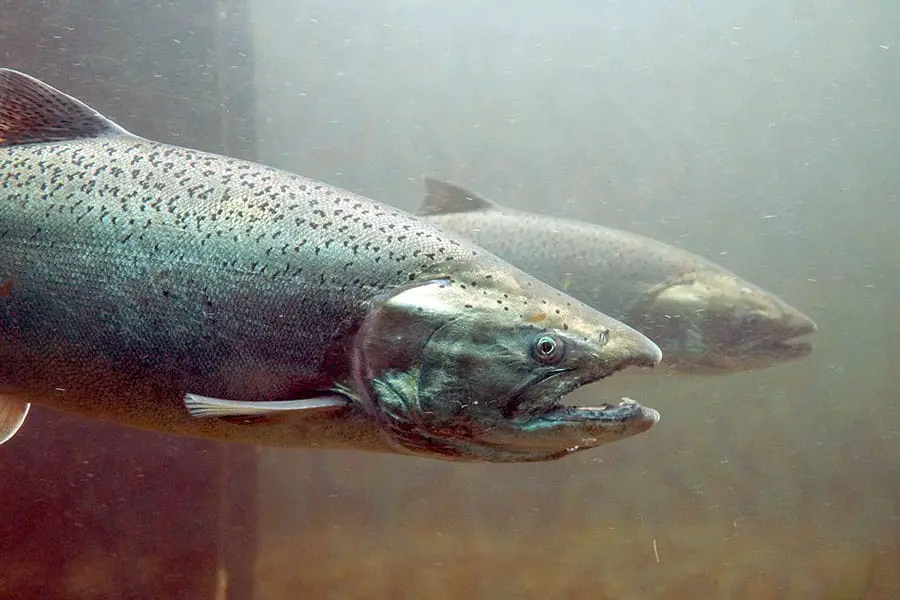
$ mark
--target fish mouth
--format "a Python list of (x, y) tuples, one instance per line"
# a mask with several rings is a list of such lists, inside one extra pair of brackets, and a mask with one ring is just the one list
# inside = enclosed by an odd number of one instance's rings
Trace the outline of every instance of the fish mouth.
[[(583, 386), (604, 380), (629, 367), (653, 368), (661, 362), (662, 354), (654, 344), (655, 352), (649, 352), (617, 362), (600, 371), (587, 375), (577, 372), (570, 368), (550, 368), (537, 372), (523, 382), (512, 392), (505, 411), (507, 417), (514, 417), (522, 413), (527, 413), (532, 415), (565, 414), (574, 419), (621, 421), (630, 418), (632, 412), (620, 410), (624, 406), (633, 408), (638, 412), (643, 409), (640, 404), (629, 398), (625, 398), (615, 406), (605, 402), (595, 407), (581, 407), (564, 404), (564, 398)], [(547, 388), (555, 386), (556, 389), (551, 392)], [(552, 398), (548, 404), (547, 400), (548, 395)], [(579, 409), (586, 412), (578, 413)]]
[(756, 346), (759, 351), (775, 354), (785, 358), (801, 358), (807, 356), (812, 353), (815, 348), (814, 344), (800, 336), (796, 336), (791, 338), (773, 341)]
[[(587, 377), (575, 377), (559, 383), (556, 396), (552, 403), (542, 409), (536, 417), (551, 428), (556, 426), (561, 434), (577, 433), (581, 436), (578, 444), (567, 448), (560, 456), (576, 451), (595, 447), (620, 439), (645, 432), (655, 425), (660, 419), (660, 413), (630, 398), (624, 397), (616, 403), (604, 402), (589, 406), (578, 406), (565, 403), (566, 396), (583, 386), (606, 379), (618, 372), (630, 367), (653, 368), (661, 362), (662, 354), (656, 345), (649, 341), (645, 351), (633, 355)], [(541, 382), (537, 387), (555, 378), (563, 379), (564, 372), (555, 372)]]
[(803, 323), (794, 329), (790, 334), (775, 342), (775, 346), (779, 349), (798, 357), (806, 356), (812, 352), (815, 347), (813, 343), (809, 341), (808, 337), (817, 332), (818, 328), (817, 324), (811, 319), (804, 315), (802, 319)]
[(546, 398), (546, 386), (557, 384), (555, 397), (549, 404), (545, 403), (526, 409), (519, 408), (514, 415), (509, 415), (509, 423), (526, 436), (517, 440), (506, 439), (507, 450), (517, 453), (516, 462), (541, 461), (555, 460), (576, 452), (590, 449), (645, 432), (654, 426), (660, 419), (660, 413), (630, 398), (624, 397), (619, 402), (603, 402), (589, 406), (576, 406), (565, 402), (566, 396), (583, 385), (604, 379), (620, 369), (615, 369), (602, 377), (594, 378), (589, 381), (581, 381), (576, 378), (565, 380), (566, 371), (555, 372), (545, 376), (525, 392)]
[(660, 413), (652, 408), (645, 407), (630, 398), (623, 398), (615, 404), (606, 402), (591, 406), (571, 406), (558, 401), (540, 412), (516, 421), (519, 429), (527, 434), (521, 446), (513, 440), (506, 439), (505, 453), (489, 460), (500, 462), (540, 462), (556, 460), (578, 452), (591, 449), (646, 432), (660, 420)]
[[(621, 365), (619, 368), (589, 382), (577, 381), (566, 382), (553, 402), (539, 413), (541, 418), (549, 421), (588, 424), (615, 424), (619, 425), (635, 423), (646, 425), (639, 433), (648, 429), (659, 420), (660, 414), (656, 410), (643, 406), (633, 399), (624, 397), (618, 402), (614, 404), (605, 401), (593, 406), (578, 406), (565, 403), (565, 398), (577, 389), (589, 383), (594, 383), (607, 378), (628, 365)], [(543, 381), (545, 382), (564, 373), (554, 373)]]
[(808, 356), (814, 351), (815, 345), (807, 338), (818, 330), (817, 325), (810, 319), (806, 318), (801, 325), (784, 332), (780, 335), (775, 335), (752, 342), (747, 350), (749, 354), (756, 355), (761, 358), (765, 357), (778, 360), (789, 360), (802, 358)]
[(714, 348), (700, 358), (693, 358), (687, 361), (679, 361), (677, 357), (672, 357), (669, 367), (674, 372), (697, 375), (712, 375), (754, 371), (768, 368), (781, 364), (795, 361), (810, 356), (816, 347), (804, 338), (805, 334), (786, 338), (756, 340), (730, 348), (726, 346), (719, 349)]
[(635, 423), (643, 428), (633, 433), (640, 433), (652, 427), (660, 418), (660, 413), (654, 409), (642, 405), (631, 398), (623, 397), (618, 403), (614, 404), (604, 402), (595, 406), (578, 406), (566, 405), (559, 402), (545, 411), (541, 416), (544, 419), (560, 422), (575, 422), (582, 423), (589, 422), (621, 425)]

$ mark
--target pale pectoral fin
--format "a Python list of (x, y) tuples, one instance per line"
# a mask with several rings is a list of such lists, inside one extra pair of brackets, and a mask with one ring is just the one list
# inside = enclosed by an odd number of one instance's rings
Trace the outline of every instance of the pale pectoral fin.
[(192, 417), (201, 418), (267, 416), (273, 416), (290, 412), (303, 413), (307, 412), (311, 414), (323, 411), (338, 410), (349, 406), (349, 399), (340, 395), (331, 395), (299, 400), (273, 401), (236, 401), (207, 397), (194, 394), (185, 394), (184, 403)]
[(30, 408), (29, 403), (4, 396), (0, 396), (0, 445), (11, 439), (17, 432), (25, 421)]

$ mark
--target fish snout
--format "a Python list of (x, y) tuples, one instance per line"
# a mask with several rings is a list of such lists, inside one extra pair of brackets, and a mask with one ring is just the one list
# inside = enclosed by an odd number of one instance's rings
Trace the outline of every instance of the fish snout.
[(601, 355), (610, 356), (619, 369), (631, 366), (647, 368), (653, 368), (661, 362), (663, 355), (659, 346), (652, 340), (640, 332), (623, 323), (618, 323), (609, 327), (606, 337), (608, 341), (600, 350)]
[(811, 334), (817, 332), (818, 327), (815, 321), (811, 317), (799, 312), (795, 318), (794, 327), (799, 333), (801, 335)]
[(783, 328), (786, 332), (792, 336), (799, 336), (815, 333), (818, 329), (816, 322), (809, 316), (795, 307), (782, 300), (775, 298), (773, 301), (774, 304), (772, 320)]
[(657, 366), (661, 361), (663, 356), (661, 348), (649, 338), (636, 330), (632, 329), (632, 334), (634, 338), (633, 345), (633, 357), (630, 364), (639, 367), (652, 368)]

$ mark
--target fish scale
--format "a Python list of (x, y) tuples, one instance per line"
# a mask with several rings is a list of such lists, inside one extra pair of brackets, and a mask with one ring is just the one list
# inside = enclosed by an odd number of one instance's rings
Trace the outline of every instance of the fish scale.
[[(454, 261), (470, 261), (479, 251), (393, 210), (294, 175), (232, 159), (222, 159), (144, 141), (100, 137), (85, 141), (9, 147), (0, 163), (5, 210), (3, 237), (21, 244), (6, 260), (33, 268), (19, 292), (43, 290), (34, 302), (53, 303), (36, 312), (66, 314), (65, 300), (48, 296), (43, 291), (63, 274), (49, 266), (62, 264), (67, 274), (82, 278), (99, 271), (113, 274), (113, 287), (124, 299), (140, 288), (140, 315), (122, 315), (136, 325), (135, 335), (126, 349), (118, 336), (105, 343), (111, 353), (145, 351), (162, 346), (182, 349), (182, 360), (198, 360), (190, 354), (206, 325), (213, 325), (216, 305), (241, 298), (249, 304), (264, 302), (264, 310), (279, 312), (286, 327), (279, 332), (280, 344), (269, 350), (314, 375), (333, 338), (343, 335), (338, 321), (330, 328), (308, 328), (308, 322), (333, 322), (336, 315), (363, 311), (366, 300), (399, 284), (440, 274)], [(253, 329), (246, 326), (246, 317), (256, 312), (248, 305), (246, 313), (216, 324), (217, 339), (206, 339), (206, 359), (195, 366), (200, 370), (212, 369), (218, 349), (238, 337), (253, 346)], [(176, 341), (167, 330), (144, 331), (140, 324), (186, 320), (192, 323)], [(37, 338), (48, 335), (47, 327), (65, 327), (65, 323), (43, 322), (28, 329)], [(292, 290), (273, 299), (270, 286)], [(157, 253), (166, 257), (162, 271), (151, 257)], [(303, 385), (303, 371), (292, 370), (296, 385)], [(304, 258), (310, 252), (323, 260), (312, 262)], [(59, 253), (57, 260), (46, 260), (50, 252)], [(267, 275), (262, 289), (257, 274)], [(72, 322), (71, 330), (80, 330), (82, 323)], [(258, 337), (268, 340), (271, 332), (265, 331)], [(42, 261), (28, 256), (40, 251)], [(41, 192), (33, 193), (39, 179)]]
[[(13, 436), (33, 403), (127, 425), (189, 435), (267, 444), (358, 448), (456, 458), (502, 461), (545, 460), (564, 454), (588, 433), (606, 442), (643, 432), (659, 419), (656, 412), (630, 403), (596, 414), (561, 408), (557, 400), (569, 391), (632, 364), (652, 366), (659, 362), (659, 349), (643, 335), (529, 276), (465, 239), (391, 207), (317, 181), (258, 164), (135, 137), (79, 101), (21, 73), (0, 68), (0, 444)], [(522, 427), (499, 409), (508, 404), (542, 409), (544, 438), (534, 447), (520, 441)], [(542, 339), (546, 352), (569, 345), (565, 367), (547, 366), (531, 347)], [(451, 350), (460, 346), (478, 359), (469, 367)]]

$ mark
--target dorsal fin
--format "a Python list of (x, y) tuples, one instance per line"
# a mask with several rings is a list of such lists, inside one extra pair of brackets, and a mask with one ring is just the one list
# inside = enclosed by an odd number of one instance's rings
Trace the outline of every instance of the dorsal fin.
[(431, 178), (425, 176), (424, 181), (426, 192), (424, 201), (417, 214), (423, 216), (480, 211), (496, 210), (500, 208), (498, 204), (454, 184)]
[(22, 144), (58, 141), (114, 135), (127, 135), (131, 134), (82, 102), (29, 75), (7, 68), (0, 68), (0, 147)]

